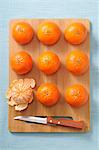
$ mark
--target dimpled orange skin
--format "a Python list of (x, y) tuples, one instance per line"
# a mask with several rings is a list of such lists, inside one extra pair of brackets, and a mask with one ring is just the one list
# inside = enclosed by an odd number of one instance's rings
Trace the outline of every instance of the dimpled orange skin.
[(41, 85), (38, 89), (36, 94), (37, 98), (38, 101), (47, 106), (51, 106), (55, 104), (59, 101), (60, 95), (59, 91), (56, 85), (52, 83), (45, 83)]
[(75, 50), (71, 51), (67, 56), (66, 59), (66, 66), (67, 70), (74, 74), (75, 75), (81, 75), (87, 72), (87, 71), (89, 67), (89, 59), (87, 55), (87, 54), (80, 50)]
[(12, 35), (16, 42), (17, 42), (22, 45), (29, 44), (27, 43), (31, 42), (32, 38), (33, 40), (34, 32), (30, 24), (23, 22), (19, 22), (17, 23), (13, 26), (12, 33)]
[(44, 22), (42, 23), (38, 26), (37, 36), (38, 38), (43, 44), (48, 45), (52, 45), (56, 43), (57, 41), (58, 43), (59, 38), (60, 40), (61, 32), (58, 26), (56, 26), (58, 25), (52, 22)]
[(15, 55), (11, 57), (11, 66), (14, 71), (18, 74), (23, 75), (21, 74), (25, 74), (31, 71), (32, 70), (33, 62), (31, 56), (26, 52), (22, 51), (15, 54)]
[(87, 36), (87, 30), (83, 24), (79, 23), (73, 23), (69, 25), (65, 30), (65, 31), (64, 35), (66, 40), (70, 43), (75, 45), (80, 44), (84, 42)]
[(65, 99), (67, 103), (74, 107), (80, 107), (84, 105), (88, 100), (88, 93), (85, 88), (81, 85), (80, 84), (77, 84), (73, 85), (67, 88), (65, 94)]
[(44, 52), (39, 56), (38, 61), (38, 68), (43, 72), (48, 75), (50, 75), (56, 72), (56, 70), (57, 72), (60, 66), (60, 61), (57, 55), (54, 53), (50, 51), (46, 51)]

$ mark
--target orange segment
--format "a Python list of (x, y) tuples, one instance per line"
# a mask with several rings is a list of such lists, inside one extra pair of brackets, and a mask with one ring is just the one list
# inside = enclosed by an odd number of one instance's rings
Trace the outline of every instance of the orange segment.
[(76, 84), (74, 85), (73, 85), (67, 88), (65, 94), (65, 96), (66, 102), (72, 106), (77, 107), (79, 107), (85, 104), (88, 100), (88, 93), (86, 89), (81, 85), (80, 84)]
[(34, 79), (30, 78), (24, 78), (26, 79), (13, 80), (9, 87), (7, 91), (6, 97), (8, 100), (8, 104), (11, 106), (15, 106), (15, 110), (20, 111), (21, 111), (27, 108), (29, 103), (33, 103), (32, 102), (34, 98), (33, 97), (33, 88), (35, 87), (35, 83), (36, 84)]
[(38, 101), (47, 106), (51, 106), (57, 103), (60, 97), (60, 94), (58, 89), (56, 85), (52, 83), (45, 83), (41, 85), (38, 89), (36, 94)]

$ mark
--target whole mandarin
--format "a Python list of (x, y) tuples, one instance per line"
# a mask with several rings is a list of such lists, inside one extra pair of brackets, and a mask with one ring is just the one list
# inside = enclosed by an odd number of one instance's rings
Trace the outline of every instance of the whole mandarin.
[(56, 26), (58, 25), (52, 22), (47, 21), (49, 22), (44, 22), (39, 25), (38, 27), (37, 36), (38, 38), (43, 44), (48, 45), (52, 45), (56, 43), (60, 38), (61, 34), (61, 32), (58, 26)]
[(23, 75), (21, 74), (25, 74), (31, 71), (32, 69), (33, 63), (32, 58), (27, 52), (21, 51), (12, 56), (10, 62), (11, 60), (11, 66), (14, 71), (18, 74)]
[(59, 101), (60, 95), (60, 93), (56, 85), (52, 83), (45, 83), (43, 84), (38, 88), (36, 93), (37, 99), (38, 101), (47, 106), (51, 106), (55, 104)]
[(80, 50), (74, 50), (72, 51), (67, 55), (66, 60), (66, 66), (67, 70), (74, 74), (75, 75), (81, 75), (87, 72), (87, 71), (89, 67), (89, 59), (86, 53)]
[(31, 42), (32, 38), (33, 40), (34, 33), (33, 29), (30, 24), (29, 24), (25, 22), (20, 22), (16, 23), (13, 27), (12, 31), (12, 35), (16, 42), (18, 42), (20, 44), (24, 45), (25, 44), (29, 44), (27, 43)]
[(38, 68), (43, 72), (48, 75), (50, 75), (56, 72), (56, 70), (57, 72), (60, 66), (60, 62), (59, 58), (56, 54), (51, 51), (46, 51), (44, 52), (39, 56), (38, 61)]
[(86, 89), (85, 89), (83, 85), (77, 84), (75, 84), (71, 86), (66, 89), (65, 95), (65, 99), (67, 103), (74, 107), (79, 107), (85, 104), (88, 100), (88, 93)]
[(76, 45), (80, 44), (84, 42), (87, 36), (87, 30), (85, 26), (81, 23), (73, 23), (69, 25), (65, 30), (64, 35), (66, 40), (70, 43)]

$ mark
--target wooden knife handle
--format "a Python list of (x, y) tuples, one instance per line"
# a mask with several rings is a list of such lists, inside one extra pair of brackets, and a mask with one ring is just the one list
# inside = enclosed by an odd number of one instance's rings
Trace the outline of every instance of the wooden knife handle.
[(70, 127), (79, 129), (83, 129), (85, 125), (84, 121), (78, 121), (72, 120), (68, 120), (61, 118), (63, 119), (55, 119), (52, 117), (47, 117), (47, 123), (52, 124), (58, 125), (66, 127)]

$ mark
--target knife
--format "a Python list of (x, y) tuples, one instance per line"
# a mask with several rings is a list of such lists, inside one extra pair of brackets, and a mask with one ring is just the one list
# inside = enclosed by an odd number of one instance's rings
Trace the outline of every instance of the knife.
[(74, 118), (70, 117), (66, 116), (68, 117), (60, 117), (62, 116), (58, 117), (56, 117), (52, 116), (54, 117), (50, 116), (45, 117), (37, 116), (17, 116), (13, 118), (16, 120), (19, 120), (27, 122), (36, 123), (48, 125), (57, 125), (65, 127), (69, 127), (78, 129), (82, 129), (86, 126), (85, 125), (84, 121), (78, 121), (72, 119)]

